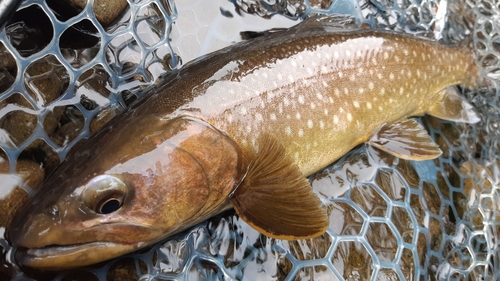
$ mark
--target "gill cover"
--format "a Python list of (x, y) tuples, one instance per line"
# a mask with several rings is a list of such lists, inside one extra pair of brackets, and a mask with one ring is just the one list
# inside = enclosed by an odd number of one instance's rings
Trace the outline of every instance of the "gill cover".
[(29, 200), (15, 217), (8, 231), (8, 239), (18, 249), (16, 257), (21, 264), (35, 268), (54, 270), (84, 266), (116, 257), (151, 244), (208, 218), (227, 208), (228, 195), (241, 177), (240, 151), (234, 141), (204, 121), (192, 117), (183, 116), (167, 120), (156, 119), (142, 120), (150, 126), (124, 126), (92, 138), (69, 156), (67, 161), (44, 182), (39, 193)]

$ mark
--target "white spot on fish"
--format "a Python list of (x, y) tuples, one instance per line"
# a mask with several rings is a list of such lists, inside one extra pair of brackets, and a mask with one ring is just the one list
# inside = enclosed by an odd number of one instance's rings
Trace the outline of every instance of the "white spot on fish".
[(375, 89), (374, 88), (374, 86), (373, 82), (370, 81), (368, 84), (368, 88), (371, 90)]
[(313, 121), (309, 119), (307, 122), (308, 127), (309, 129), (313, 128)]
[(334, 114), (333, 119), (334, 124), (338, 124), (339, 120), (338, 116), (336, 114), (335, 116)]
[(285, 128), (285, 132), (287, 136), (291, 136), (292, 134), (291, 128), (292, 127), (288, 126)]
[(351, 113), (347, 113), (347, 119), (350, 123), (351, 122), (353, 118)]
[(299, 129), (298, 134), (299, 137), (303, 137), (304, 135), (304, 131), (301, 129)]
[(283, 100), (283, 102), (285, 106), (289, 106), (290, 104), (290, 102), (288, 98), (286, 97), (284, 97)]
[(277, 119), (275, 113), (271, 113), (270, 115), (270, 119), (273, 121), (276, 121)]
[(390, 80), (394, 80), (394, 78), (395, 78), (393, 73), (390, 73), (389, 78)]
[(304, 104), (304, 96), (300, 95), (299, 94), (298, 101), (300, 104)]
[(319, 122), (320, 129), (324, 129), (324, 123), (321, 119)]
[(240, 112), (242, 115), (246, 115), (247, 113), (247, 109), (244, 107), (243, 106), (240, 110)]
[(302, 119), (301, 118), (301, 114), (298, 112), (297, 111), (296, 118), (298, 120)]
[(260, 122), (264, 120), (263, 119), (262, 114), (258, 113), (256, 113), (255, 116), (256, 121)]
[(359, 108), (359, 102), (355, 100), (354, 102), (353, 100), (353, 104), (355, 108)]

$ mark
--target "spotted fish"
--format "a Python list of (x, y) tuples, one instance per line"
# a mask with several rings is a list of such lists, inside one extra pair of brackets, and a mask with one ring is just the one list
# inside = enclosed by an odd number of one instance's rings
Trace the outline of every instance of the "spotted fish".
[(66, 161), (44, 182), (38, 194), (28, 201), (14, 219), (8, 231), (8, 238), (17, 249), (17, 261), (26, 266), (50, 270), (78, 267), (109, 259), (149, 245), (232, 207), (251, 226), (268, 236), (283, 239), (311, 238), (325, 233), (330, 220), (320, 201), (312, 191), (306, 177), (330, 164), (358, 144), (367, 143), (402, 158), (416, 160), (437, 158), (441, 152), (420, 124), (409, 117), (427, 113), (444, 119), (473, 123), (479, 120), (472, 107), (454, 91), (453, 85), (473, 86), (477, 78), (476, 64), (469, 50), (441, 45), (421, 38), (377, 30), (339, 30), (327, 22), (313, 18), (286, 31), (262, 37), (221, 50), (185, 66), (170, 77), (157, 91), (149, 94), (69, 154)]

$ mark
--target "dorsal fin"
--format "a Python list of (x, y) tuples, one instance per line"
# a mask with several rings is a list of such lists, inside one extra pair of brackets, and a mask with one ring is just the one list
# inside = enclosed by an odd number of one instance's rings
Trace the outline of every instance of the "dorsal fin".
[(457, 93), (457, 89), (454, 87), (448, 87), (440, 92), (439, 95), (442, 97), (425, 112), (428, 114), (436, 117), (442, 119), (456, 122), (460, 122), (472, 124), (479, 122), (481, 119), (475, 111), (472, 105), (471, 105), (461, 96)]
[(289, 240), (311, 238), (321, 235), (325, 232), (329, 224), (329, 218), (318, 197), (313, 192), (310, 184), (290, 157), (286, 155), (285, 148), (272, 135), (264, 134), (257, 139), (259, 150), (252, 159), (246, 177), (232, 195), (230, 201), (239, 216), (251, 226), (264, 234), (273, 238)]
[(398, 122), (382, 126), (378, 132), (369, 140), (369, 144), (395, 156), (402, 159), (422, 161), (436, 158), (442, 153), (438, 146), (427, 133), (423, 127), (423, 126), (413, 119), (406, 119)]

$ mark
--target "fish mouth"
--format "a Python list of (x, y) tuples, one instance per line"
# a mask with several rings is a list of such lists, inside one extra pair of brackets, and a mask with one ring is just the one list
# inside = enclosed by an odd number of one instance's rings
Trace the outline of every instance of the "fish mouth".
[(32, 268), (46, 270), (62, 270), (85, 266), (93, 264), (125, 254), (141, 248), (146, 243), (127, 244), (112, 242), (91, 242), (87, 243), (68, 245), (49, 245), (38, 248), (30, 248), (20, 247), (16, 249), (15, 258), (20, 265), (26, 266)]

